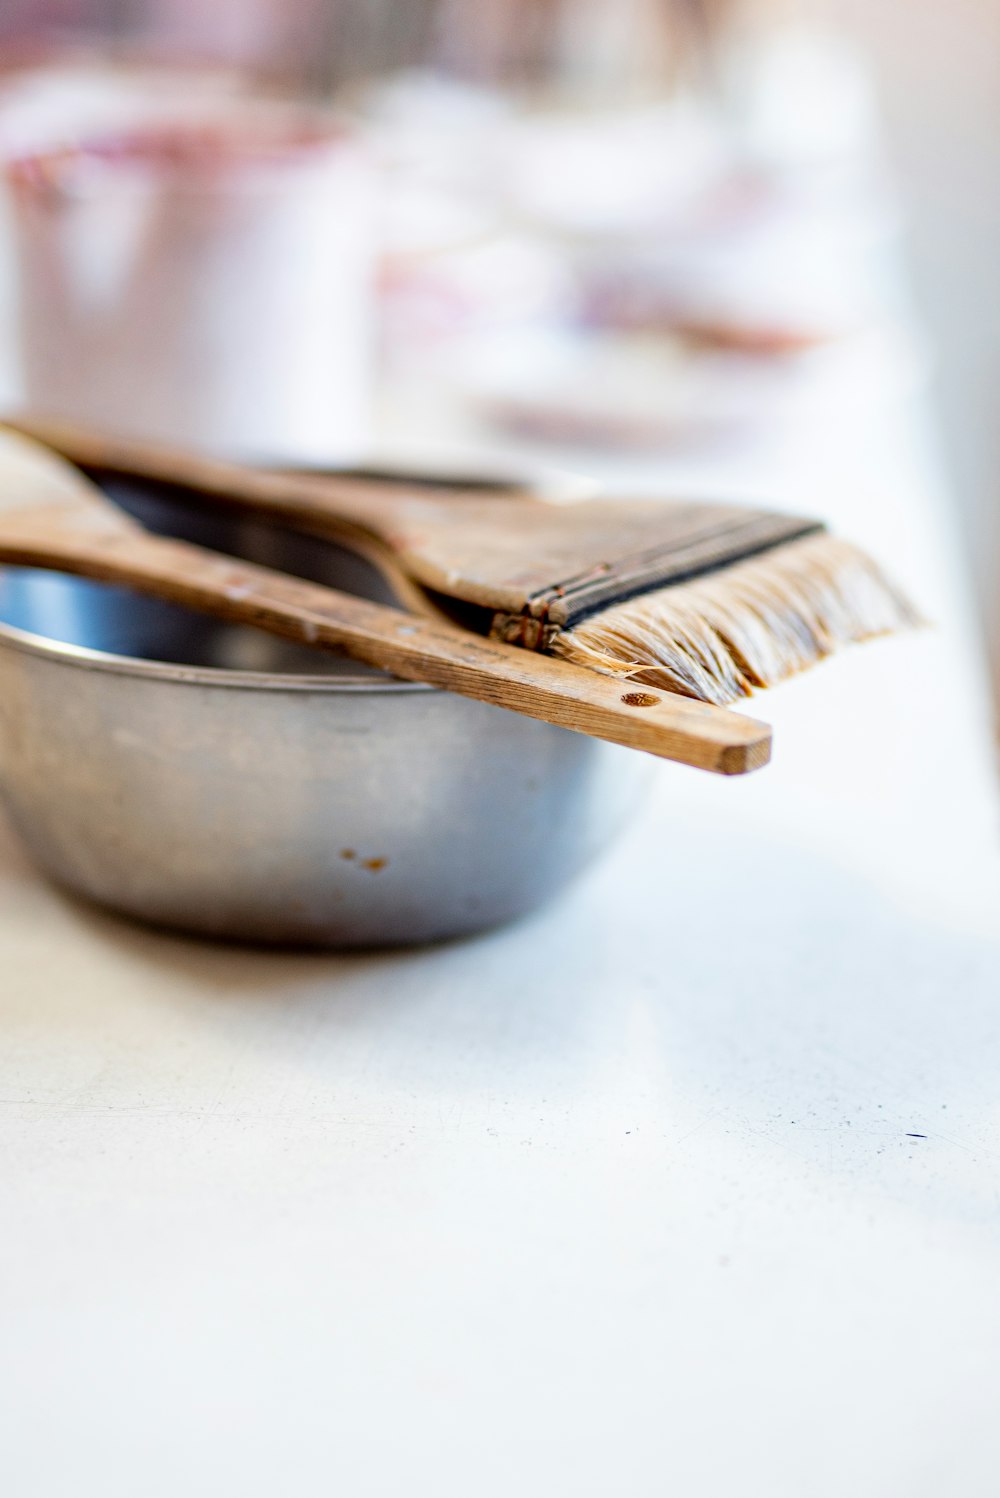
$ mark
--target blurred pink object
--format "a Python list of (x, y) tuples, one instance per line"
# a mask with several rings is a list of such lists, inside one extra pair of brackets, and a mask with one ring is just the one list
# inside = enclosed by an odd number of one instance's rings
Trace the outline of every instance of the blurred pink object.
[(374, 209), (371, 172), (362, 151), (341, 124), (267, 101), (245, 101), (211, 121), (150, 124), (18, 157), (7, 164), (19, 291), (20, 344), (26, 400), (31, 407), (105, 427), (247, 456), (293, 460), (333, 461), (360, 454), (368, 439)]
[(0, 15), (0, 44), (6, 50), (14, 46), (22, 46), (27, 49), (46, 39), (63, 34), (82, 34), (87, 27), (93, 27), (100, 19), (92, 0), (6, 0)]
[(4, 0), (0, 10), (0, 46), (6, 52), (18, 49), (24, 53), (84, 39), (170, 53), (181, 58), (207, 58), (248, 67), (270, 75), (314, 74), (318, 57), (333, 50), (330, 38), (338, 16), (339, 0), (143, 0), (135, 5), (105, 0)]
[(338, 8), (335, 0), (146, 0), (130, 29), (147, 45), (167, 48), (189, 56), (211, 57), (256, 68), (267, 73), (289, 73), (296, 75), (313, 72), (317, 54), (327, 45), (332, 22)]

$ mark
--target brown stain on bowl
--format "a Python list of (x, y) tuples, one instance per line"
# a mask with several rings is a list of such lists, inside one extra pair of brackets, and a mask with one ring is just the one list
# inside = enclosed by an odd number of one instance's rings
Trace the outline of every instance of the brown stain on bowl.
[[(371, 873), (377, 873), (387, 867), (389, 861), (387, 857), (380, 856), (360, 860), (359, 866)], [(359, 855), (354, 848), (341, 848), (339, 856), (346, 861), (358, 861)]]

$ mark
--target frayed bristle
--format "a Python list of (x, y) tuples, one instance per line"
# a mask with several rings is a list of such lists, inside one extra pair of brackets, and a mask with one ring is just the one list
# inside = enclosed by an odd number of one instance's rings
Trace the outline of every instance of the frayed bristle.
[(593, 615), (554, 639), (551, 652), (575, 663), (720, 705), (750, 694), (754, 688), (771, 686), (825, 658), (841, 645), (893, 632), (920, 622), (914, 610), (873, 561), (856, 547), (824, 532), (785, 545), (707, 575), (645, 594)]

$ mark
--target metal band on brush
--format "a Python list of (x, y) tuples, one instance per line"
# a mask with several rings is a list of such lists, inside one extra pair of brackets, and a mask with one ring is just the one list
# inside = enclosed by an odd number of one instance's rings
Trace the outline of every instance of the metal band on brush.
[(756, 512), (743, 523), (734, 526), (730, 520), (684, 545), (663, 547), (612, 563), (600, 564), (579, 575), (531, 596), (520, 613), (496, 613), (490, 632), (493, 637), (534, 650), (546, 650), (555, 636), (568, 630), (594, 614), (648, 593), (703, 577), (792, 542), (825, 531), (823, 522)]

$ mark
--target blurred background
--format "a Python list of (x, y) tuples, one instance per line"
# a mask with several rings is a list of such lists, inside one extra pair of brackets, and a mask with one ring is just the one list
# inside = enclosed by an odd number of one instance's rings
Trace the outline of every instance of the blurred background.
[(261, 458), (561, 467), (667, 491), (726, 473), (734, 489), (780, 441), (832, 442), (845, 400), (879, 418), (887, 384), (931, 403), (928, 460), (946, 468), (974, 606), (1000, 688), (1000, 473), (997, 413), (1000, 309), (993, 278), (1000, 248), (1000, 5), (983, 0), (517, 0), (6, 0), (0, 15), (0, 391), (3, 405), (22, 405)]

